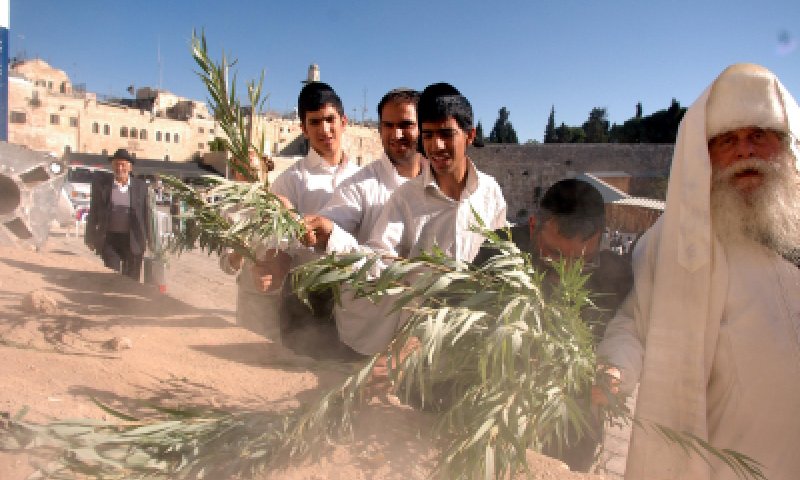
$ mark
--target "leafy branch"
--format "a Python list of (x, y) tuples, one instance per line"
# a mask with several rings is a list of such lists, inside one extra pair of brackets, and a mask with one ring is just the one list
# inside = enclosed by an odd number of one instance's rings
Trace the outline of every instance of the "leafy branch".
[(185, 228), (175, 232), (166, 248), (177, 253), (197, 247), (210, 253), (221, 253), (223, 249), (229, 248), (255, 261), (261, 250), (278, 247), (282, 242), (298, 238), (304, 233), (305, 227), (296, 212), (286, 209), (277, 196), (269, 192), (259, 183), (239, 183), (214, 177), (204, 177), (205, 186), (209, 187), (204, 195), (174, 177), (164, 175), (162, 182), (175, 198), (185, 203), (188, 208), (187, 212), (176, 217), (185, 222)]
[(248, 181), (258, 181), (257, 176), (253, 170), (250, 161), (251, 152), (255, 152), (260, 159), (263, 155), (264, 135), (262, 131), (259, 143), (253, 143), (253, 133), (256, 113), (262, 109), (267, 97), (263, 93), (264, 70), (258, 80), (246, 82), (247, 95), (250, 105), (248, 110), (241, 105), (236, 89), (237, 79), (236, 72), (231, 76), (229, 71), (237, 61), (229, 61), (223, 51), (220, 63), (214, 62), (209, 55), (205, 35), (201, 32), (199, 36), (193, 31), (191, 45), (192, 55), (200, 70), (197, 74), (203, 82), (210, 96), (209, 103), (215, 118), (225, 133), (227, 138), (220, 137), (225, 143), (226, 149), (231, 152), (232, 157), (229, 162), (232, 167)]

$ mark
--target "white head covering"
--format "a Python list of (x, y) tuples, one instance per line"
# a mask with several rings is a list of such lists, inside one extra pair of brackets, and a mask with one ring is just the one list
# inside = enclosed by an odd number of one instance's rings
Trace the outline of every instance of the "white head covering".
[[(654, 260), (654, 270), (636, 269), (637, 282), (652, 282), (652, 289), (641, 289), (652, 294), (636, 295), (640, 313), (649, 319), (643, 368), (636, 413), (639, 418), (667, 426), (675, 430), (690, 432), (703, 439), (708, 439), (706, 391), (716, 347), (719, 326), (727, 293), (727, 265), (721, 245), (712, 233), (710, 203), (711, 166), (707, 143), (710, 138), (730, 130), (750, 126), (774, 129), (789, 134), (798, 170), (800, 166), (795, 144), (800, 124), (800, 111), (795, 101), (774, 74), (762, 67), (750, 64), (738, 64), (727, 68), (687, 111), (679, 128), (672, 164), (665, 212), (640, 245)], [(678, 447), (669, 448), (664, 439), (651, 431), (635, 428), (625, 477), (629, 479), (709, 478), (708, 465), (696, 455), (689, 455)]]

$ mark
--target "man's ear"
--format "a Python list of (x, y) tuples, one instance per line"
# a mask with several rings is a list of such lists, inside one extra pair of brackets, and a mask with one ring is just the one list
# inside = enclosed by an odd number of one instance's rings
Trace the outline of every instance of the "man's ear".
[(467, 138), (467, 145), (471, 145), (474, 141), (476, 137), (476, 128), (472, 127), (474, 128), (472, 128), (466, 132)]
[(308, 140), (309, 136), (307, 132), (306, 124), (304, 119), (302, 122), (301, 120), (301, 130), (304, 138)]
[(344, 115), (341, 115), (341, 122), (343, 127), (346, 127), (348, 123), (348, 118), (346, 114), (342, 114)]

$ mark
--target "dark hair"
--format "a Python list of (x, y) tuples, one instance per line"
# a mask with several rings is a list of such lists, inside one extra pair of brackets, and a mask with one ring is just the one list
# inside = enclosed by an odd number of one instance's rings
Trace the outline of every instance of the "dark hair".
[(344, 110), (342, 102), (340, 98), (329, 84), (321, 82), (310, 82), (303, 87), (300, 92), (298, 98), (298, 114), (301, 122), (305, 122), (306, 112), (320, 110), (326, 104), (330, 104), (336, 109), (340, 116), (344, 116)]
[(419, 102), (420, 96), (419, 92), (410, 88), (400, 87), (390, 91), (384, 95), (378, 104), (377, 108), (379, 120), (382, 118), (382, 111), (385, 105), (392, 102), (412, 103), (416, 106)]
[(571, 238), (578, 236), (583, 240), (587, 240), (605, 227), (605, 206), (603, 198), (600, 192), (588, 182), (574, 179), (566, 179), (555, 183), (547, 190), (540, 202), (536, 228), (538, 232), (550, 218), (554, 219), (557, 225), (559, 234), (564, 237)]
[(440, 121), (450, 117), (454, 118), (462, 130), (467, 131), (473, 129), (473, 111), (470, 103), (456, 88), (449, 84), (443, 82), (430, 85), (421, 93), (417, 109), (418, 113), (418, 122), (420, 125), (424, 122)]

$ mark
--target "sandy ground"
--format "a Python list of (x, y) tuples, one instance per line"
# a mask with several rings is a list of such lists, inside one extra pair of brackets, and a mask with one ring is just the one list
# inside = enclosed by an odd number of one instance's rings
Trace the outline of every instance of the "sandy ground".
[[(31, 421), (82, 417), (107, 419), (107, 414), (90, 402), (91, 397), (128, 412), (141, 412), (143, 401), (171, 405), (210, 407), (231, 411), (250, 410), (281, 411), (318, 398), (321, 392), (343, 378), (342, 368), (332, 368), (303, 357), (294, 357), (257, 335), (234, 325), (235, 279), (219, 271), (216, 258), (200, 253), (188, 253), (171, 261), (166, 295), (159, 293), (157, 287), (136, 283), (104, 268), (101, 261), (87, 250), (81, 237), (67, 236), (63, 230), (54, 232), (41, 252), (0, 245), (0, 412), (14, 414), (25, 406), (31, 408), (26, 418)], [(298, 479), (426, 479), (434, 463), (435, 449), (427, 434), (432, 418), (407, 407), (378, 402), (359, 413), (355, 441), (333, 446), (318, 460), (271, 473), (263, 478)], [(565, 480), (603, 477), (569, 472), (561, 462), (531, 454), (530, 461), (537, 478)], [(25, 454), (0, 452), (0, 480), (25, 479), (32, 471)], [(48, 313), (26, 311), (22, 303), (24, 297), (36, 290), (56, 300), (56, 309)], [(113, 348), (114, 338), (124, 348)]]

